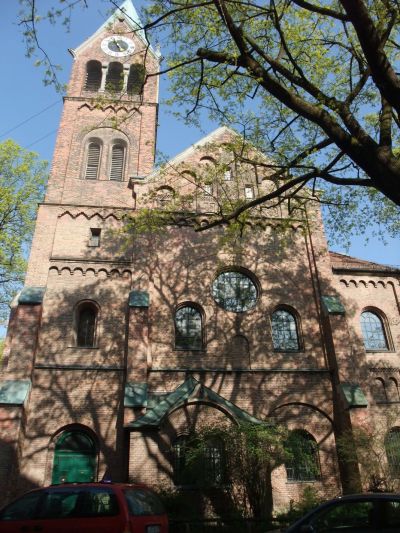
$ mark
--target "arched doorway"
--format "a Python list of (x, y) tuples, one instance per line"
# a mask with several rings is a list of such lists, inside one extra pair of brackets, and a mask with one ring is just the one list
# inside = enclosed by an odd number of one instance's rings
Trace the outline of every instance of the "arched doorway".
[(63, 433), (58, 440), (55, 447), (52, 477), (52, 483), (57, 484), (65, 482), (90, 482), (95, 480), (96, 475), (97, 457), (96, 446), (92, 437), (86, 432), (79, 430), (70, 430)]

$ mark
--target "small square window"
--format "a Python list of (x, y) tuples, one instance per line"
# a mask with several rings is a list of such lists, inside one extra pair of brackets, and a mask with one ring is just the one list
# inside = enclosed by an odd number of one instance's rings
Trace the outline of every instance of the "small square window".
[(232, 179), (232, 173), (231, 169), (229, 169), (224, 172), (224, 181), (231, 181)]
[(211, 184), (206, 184), (205, 183), (204, 188), (205, 195), (209, 195), (211, 196), (213, 192), (213, 189)]
[(254, 191), (252, 186), (245, 186), (245, 198), (248, 199), (253, 199), (254, 197)]
[(101, 229), (99, 228), (90, 228), (90, 234), (89, 241), (88, 245), (91, 247), (96, 247), (100, 246), (100, 241)]

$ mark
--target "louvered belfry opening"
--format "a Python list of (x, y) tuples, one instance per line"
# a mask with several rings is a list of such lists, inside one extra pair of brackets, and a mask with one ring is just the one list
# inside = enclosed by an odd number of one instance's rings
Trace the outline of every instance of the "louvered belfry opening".
[(129, 95), (138, 95), (142, 93), (145, 80), (145, 69), (144, 65), (140, 64), (135, 64), (130, 67), (127, 85), (127, 91)]
[(124, 160), (125, 150), (124, 146), (118, 144), (113, 146), (112, 150), (111, 165), (110, 176), (110, 180), (122, 181), (123, 175)]
[(102, 69), (100, 61), (91, 60), (87, 64), (86, 70), (87, 69), (85, 86), (85, 90), (95, 92), (99, 91), (101, 86), (102, 74)]
[(123, 88), (123, 65), (117, 62), (113, 62), (109, 64), (106, 79), (106, 84), (105, 86), (107, 91), (112, 92), (121, 92)]
[(88, 147), (87, 164), (86, 168), (85, 179), (97, 179), (100, 159), (100, 150), (101, 152), (100, 144), (92, 142)]

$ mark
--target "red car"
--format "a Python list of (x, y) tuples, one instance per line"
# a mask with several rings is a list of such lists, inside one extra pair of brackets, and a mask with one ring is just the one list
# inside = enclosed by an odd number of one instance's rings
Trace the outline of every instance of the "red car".
[(162, 504), (156, 495), (144, 485), (111, 483), (68, 483), (34, 490), (27, 493), (6, 506), (0, 512), (0, 533), (32, 532), (49, 533), (168, 533), (168, 519)]

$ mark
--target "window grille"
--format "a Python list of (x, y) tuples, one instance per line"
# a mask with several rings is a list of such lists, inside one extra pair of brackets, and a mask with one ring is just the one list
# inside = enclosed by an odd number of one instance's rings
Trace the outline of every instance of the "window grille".
[(291, 432), (285, 446), (286, 450), (289, 455), (289, 459), (285, 463), (288, 481), (315, 481), (320, 478), (320, 469), (317, 444), (315, 440), (308, 432), (300, 430), (296, 430)]
[(95, 334), (97, 314), (97, 310), (91, 306), (86, 305), (81, 307), (78, 311), (77, 324), (77, 346), (82, 347), (93, 347), (95, 340)]
[(124, 160), (125, 150), (123, 146), (119, 145), (114, 145), (112, 149), (111, 167), (110, 174), (110, 180), (122, 181), (123, 174)]
[(244, 312), (250, 310), (256, 305), (257, 299), (257, 290), (256, 286), (250, 277), (241, 272), (235, 271), (229, 271), (220, 273), (214, 281), (212, 287), (212, 294), (218, 305), (228, 311), (239, 312)]
[(185, 306), (178, 309), (175, 314), (175, 347), (178, 349), (184, 349), (197, 350), (202, 349), (202, 318), (199, 310), (192, 306)]
[(396, 478), (400, 478), (400, 428), (392, 428), (386, 436), (385, 441), (385, 447), (387, 459), (391, 474)]
[(271, 322), (272, 328), (272, 337), (274, 349), (280, 351), (299, 351), (300, 348), (296, 320), (294, 316), (288, 311), (283, 309), (279, 309), (273, 313)]
[(361, 326), (365, 349), (373, 351), (386, 350), (388, 349), (387, 339), (386, 338), (383, 324), (381, 318), (376, 314), (370, 311), (366, 311), (361, 314)]
[(99, 166), (100, 160), (100, 145), (97, 143), (90, 143), (88, 147), (87, 162), (85, 177), (85, 179), (97, 179), (98, 175)]

